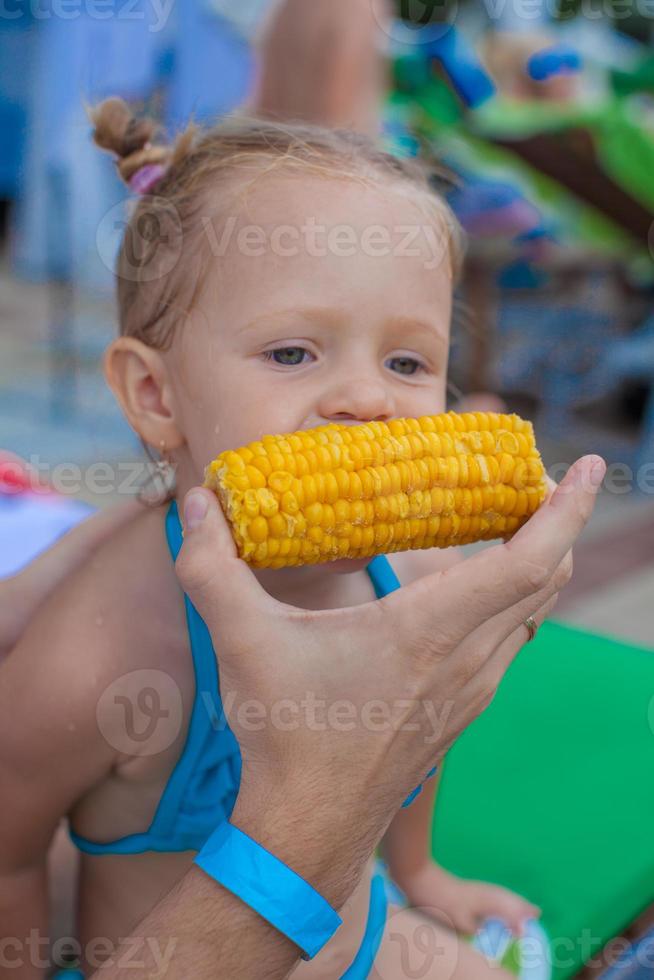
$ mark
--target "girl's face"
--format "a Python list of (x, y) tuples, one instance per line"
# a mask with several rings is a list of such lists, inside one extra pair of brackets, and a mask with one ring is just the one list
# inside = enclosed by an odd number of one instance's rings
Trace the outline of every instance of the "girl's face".
[(205, 466), (223, 450), (238, 447), (268, 434), (284, 433), (334, 422), (351, 424), (444, 412), (452, 294), (447, 236), (400, 188), (310, 176), (276, 175), (261, 179), (229, 216), (209, 227), (207, 237), (214, 256), (203, 294), (166, 355), (175, 404), (175, 416), (186, 443), (177, 452), (179, 497), (202, 480)]

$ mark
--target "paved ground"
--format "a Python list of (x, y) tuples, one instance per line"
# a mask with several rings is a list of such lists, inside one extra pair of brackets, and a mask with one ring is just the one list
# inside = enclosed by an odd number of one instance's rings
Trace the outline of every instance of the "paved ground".
[[(0, 447), (14, 451), (46, 468), (70, 462), (88, 475), (88, 467), (100, 461), (122, 468), (145, 458), (139, 443), (123, 418), (101, 374), (101, 355), (116, 331), (112, 300), (96, 301), (63, 295), (52, 288), (15, 282), (0, 267)], [(555, 613), (557, 619), (654, 648), (654, 496), (631, 492), (617, 494), (602, 490), (593, 521), (576, 548), (576, 572)], [(537, 437), (548, 470), (554, 463), (569, 461), (593, 448), (570, 433), (567, 444), (553, 444)], [(73, 495), (102, 507), (119, 498), (115, 489), (101, 494), (83, 477)], [(66, 311), (74, 313), (72, 331), (66, 340)]]

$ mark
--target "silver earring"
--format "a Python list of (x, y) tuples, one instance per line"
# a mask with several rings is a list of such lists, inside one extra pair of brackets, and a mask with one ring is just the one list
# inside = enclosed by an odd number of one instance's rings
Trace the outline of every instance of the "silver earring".
[(167, 492), (175, 488), (176, 469), (176, 465), (170, 458), (166, 452), (165, 441), (161, 439), (160, 446), (160, 453), (163, 458), (157, 461), (155, 465), (155, 482), (160, 483), (163, 492)]
[(166, 502), (176, 495), (176, 472), (178, 464), (173, 461), (166, 452), (165, 441), (160, 440), (160, 449), (161, 459), (155, 459), (149, 445), (142, 441), (148, 460), (145, 467), (146, 477), (138, 490), (137, 497), (142, 504), (150, 506), (156, 506)]

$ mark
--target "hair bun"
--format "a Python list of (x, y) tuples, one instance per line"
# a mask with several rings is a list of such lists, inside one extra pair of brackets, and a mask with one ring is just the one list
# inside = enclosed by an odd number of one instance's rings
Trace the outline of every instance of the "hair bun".
[(149, 117), (137, 118), (124, 100), (117, 97), (110, 97), (94, 107), (87, 108), (87, 114), (94, 127), (92, 136), (94, 143), (103, 149), (113, 151), (118, 155), (117, 166), (122, 179), (128, 182), (135, 172), (148, 164), (162, 163), (170, 156), (170, 149), (164, 146), (149, 146), (150, 142), (159, 128), (156, 122)]

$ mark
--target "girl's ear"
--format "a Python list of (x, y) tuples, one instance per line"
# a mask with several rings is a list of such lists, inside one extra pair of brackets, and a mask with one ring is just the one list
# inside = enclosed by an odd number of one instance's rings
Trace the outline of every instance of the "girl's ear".
[(132, 428), (147, 443), (160, 452), (163, 443), (167, 451), (180, 447), (186, 442), (179, 427), (172, 385), (161, 353), (133, 337), (120, 337), (111, 343), (105, 352), (103, 360), (103, 369), (105, 377)]

